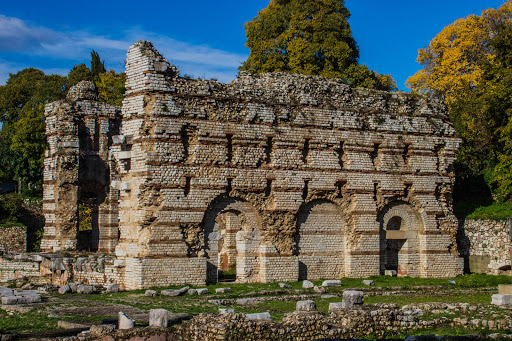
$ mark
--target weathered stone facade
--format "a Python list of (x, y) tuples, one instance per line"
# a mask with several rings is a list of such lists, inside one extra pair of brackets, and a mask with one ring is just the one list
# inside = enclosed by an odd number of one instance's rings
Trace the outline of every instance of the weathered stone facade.
[(505, 274), (509, 274), (511, 269), (511, 251), (512, 243), (510, 240), (510, 222), (506, 220), (475, 220), (468, 219), (460, 222), (459, 232), (457, 237), (458, 241), (458, 248), (461, 255), (465, 260), (465, 271), (475, 273), (484, 273), (496, 275)]
[[(411, 94), (352, 89), (339, 80), (310, 76), (282, 74), (251, 75), (244, 72), (230, 84), (184, 78), (147, 42), (138, 42), (129, 49), (126, 65), (126, 96), (121, 109), (98, 102), (96, 92), (86, 83), (79, 84), (65, 100), (49, 104), (46, 109), (49, 148), (45, 164), (44, 202), (46, 225), (42, 247), (49, 251), (83, 247), (116, 255), (114, 268), (126, 289), (184, 283), (197, 284), (217, 281), (223, 271), (236, 270), (236, 279), (241, 282), (295, 281), (305, 279), (360, 277), (381, 274), (387, 269), (397, 270), (400, 275), (427, 277), (453, 276), (462, 273), (462, 259), (458, 257), (456, 243), (457, 222), (451, 210), (454, 155), (460, 143), (442, 105)], [(93, 230), (87, 243), (80, 243), (77, 206), (83, 199), (93, 203)]]

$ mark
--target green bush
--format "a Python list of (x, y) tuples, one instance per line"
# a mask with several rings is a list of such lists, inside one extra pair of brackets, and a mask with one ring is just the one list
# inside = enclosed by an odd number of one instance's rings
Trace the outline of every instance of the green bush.
[(470, 219), (478, 219), (499, 220), (503, 220), (509, 217), (512, 217), (512, 203), (508, 202), (499, 203), (495, 202), (489, 206), (481, 207), (478, 208), (472, 213), (465, 218)]
[(0, 223), (4, 224), (11, 223), (15, 223), (19, 222), (22, 217), (23, 209), (23, 200), (18, 194), (14, 193), (8, 193), (0, 196)]

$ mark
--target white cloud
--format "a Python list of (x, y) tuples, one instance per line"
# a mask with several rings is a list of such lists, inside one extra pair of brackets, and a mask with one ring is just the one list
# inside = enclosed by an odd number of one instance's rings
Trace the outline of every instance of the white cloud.
[[(206, 45), (196, 45), (174, 39), (167, 36), (134, 28), (121, 33), (122, 39), (113, 39), (108, 36), (97, 35), (84, 31), (59, 32), (49, 28), (31, 25), (21, 19), (0, 15), (0, 52), (11, 52), (43, 58), (47, 57), (59, 60), (72, 60), (78, 62), (89, 58), (89, 52), (93, 49), (99, 52), (101, 57), (108, 62), (107, 67), (122, 71), (127, 49), (138, 40), (150, 40), (159, 51), (170, 61), (182, 68), (181, 72), (210, 78), (214, 77), (222, 81), (229, 81), (235, 77), (237, 68), (247, 56), (210, 47)], [(4, 77), (0, 66), (0, 83)]]
[(30, 27), (22, 20), (17, 18), (4, 16), (0, 14), (0, 51), (12, 51), (17, 52), (35, 50), (45, 43), (55, 43), (59, 38), (59, 33), (56, 32), (44, 27), (36, 27), (34, 26)]

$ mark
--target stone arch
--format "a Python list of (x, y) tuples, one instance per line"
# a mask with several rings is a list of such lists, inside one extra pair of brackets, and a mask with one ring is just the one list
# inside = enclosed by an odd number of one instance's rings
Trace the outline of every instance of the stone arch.
[(213, 201), (203, 220), (204, 242), (204, 255), (207, 259), (207, 283), (216, 283), (219, 279), (219, 275), (228, 270), (236, 270), (236, 281), (242, 283), (259, 281), (259, 273), (260, 259), (259, 250), (261, 238), (261, 220), (255, 208), (247, 202), (237, 198), (222, 196)]
[(295, 238), (296, 248), (299, 264), (299, 280), (315, 280), (323, 278), (332, 279), (337, 279), (344, 276), (345, 231), (346, 224), (341, 211), (339, 207), (330, 201), (324, 200), (315, 200), (303, 205), (299, 210), (297, 216), (297, 228)]
[(380, 232), (380, 271), (382, 275), (387, 270), (395, 270), (399, 276), (405, 276), (418, 277), (420, 274), (420, 247), (419, 234), (423, 229), (423, 223), (421, 217), (418, 213), (410, 204), (400, 201), (389, 203), (379, 214)]

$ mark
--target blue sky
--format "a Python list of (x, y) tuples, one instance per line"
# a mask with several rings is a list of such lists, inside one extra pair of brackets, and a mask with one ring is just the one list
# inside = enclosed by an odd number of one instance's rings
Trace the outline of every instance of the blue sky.
[[(246, 58), (249, 52), (245, 45), (244, 22), (249, 21), (262, 9), (268, 5), (269, 0), (236, 1), (232, 0), (208, 1), (202, 0), (188, 1), (102, 1), (92, 0), (84, 2), (26, 0), (22, 1), (2, 1), (0, 8), (0, 85), (5, 83), (10, 73), (14, 73), (26, 67), (36, 67), (48, 74), (55, 73), (65, 75), (75, 64), (89, 63), (91, 49), (97, 50), (108, 67), (122, 72), (126, 51), (130, 45), (141, 39), (152, 41), (157, 49), (184, 74), (208, 78), (214, 77), (224, 82), (228, 82), (236, 77), (237, 68)], [(422, 67), (415, 62), (418, 49), (427, 46), (430, 40), (447, 25), (458, 18), (473, 14), (480, 14), (484, 8), (498, 8), (505, 0), (442, 0), (418, 1), (346, 0), (345, 4), (352, 14), (350, 22), (353, 34), (360, 48), (360, 62), (380, 73), (392, 75), (401, 90), (407, 90), (404, 81)]]

